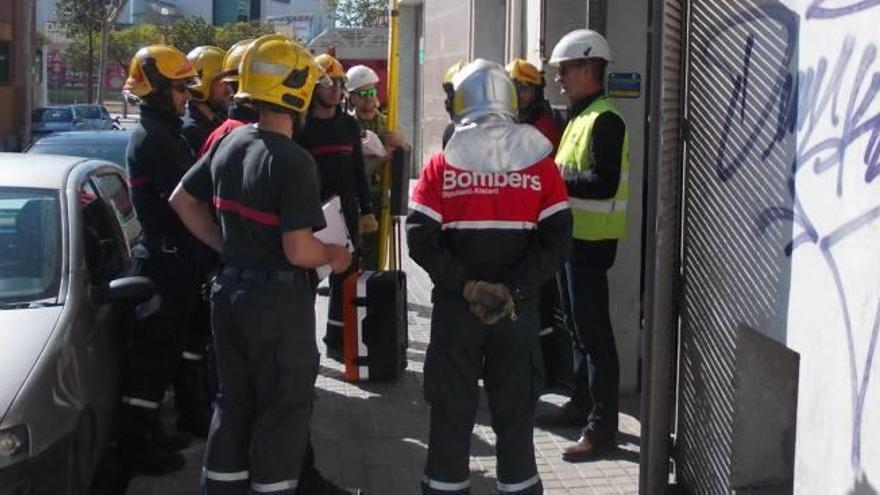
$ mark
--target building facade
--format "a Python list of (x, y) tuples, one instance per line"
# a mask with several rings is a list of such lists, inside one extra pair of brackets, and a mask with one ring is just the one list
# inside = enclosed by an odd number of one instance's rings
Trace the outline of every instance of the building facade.
[(0, 2), (0, 108), (4, 109), (0, 114), (0, 151), (17, 151), (29, 142), (31, 113), (33, 106), (33, 93), (37, 74), (35, 70), (36, 60), (35, 4), (33, 0), (20, 0), (15, 2), (9, 1)]

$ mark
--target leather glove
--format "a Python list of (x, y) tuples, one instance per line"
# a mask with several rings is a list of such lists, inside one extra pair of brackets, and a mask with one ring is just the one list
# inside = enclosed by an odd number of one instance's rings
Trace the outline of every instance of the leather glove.
[(508, 316), (515, 320), (515, 304), (512, 296), (507, 286), (502, 283), (492, 283), (484, 281), (472, 281), (466, 282), (462, 295), (469, 304), (470, 310), (481, 322), (487, 325), (491, 325)]
[(361, 216), (359, 220), (359, 230), (361, 234), (373, 233), (377, 231), (379, 227), (378, 222), (374, 214), (370, 213)]

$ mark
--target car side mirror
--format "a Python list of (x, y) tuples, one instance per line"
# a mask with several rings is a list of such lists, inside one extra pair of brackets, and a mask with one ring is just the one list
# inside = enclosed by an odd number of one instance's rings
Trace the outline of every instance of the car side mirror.
[(141, 276), (130, 276), (111, 280), (108, 287), (108, 296), (111, 301), (133, 303), (137, 304), (149, 300), (155, 293), (155, 286), (150, 278)]

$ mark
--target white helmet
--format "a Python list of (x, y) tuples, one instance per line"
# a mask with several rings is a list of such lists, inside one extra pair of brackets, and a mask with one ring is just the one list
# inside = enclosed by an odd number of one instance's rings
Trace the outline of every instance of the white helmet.
[(481, 117), (491, 114), (515, 118), (517, 111), (517, 100), (515, 87), (506, 70), (498, 64), (484, 59), (478, 59), (463, 67), (454, 75), (452, 82), (454, 93), (452, 104), (453, 119), (458, 123), (463, 124), (473, 122)]
[(375, 71), (364, 65), (357, 65), (352, 67), (347, 71), (346, 76), (347, 80), (346, 85), (346, 91), (353, 91), (360, 88), (372, 85), (378, 84), (380, 80)]
[(557, 66), (561, 63), (570, 60), (594, 58), (602, 59), (607, 62), (611, 62), (612, 60), (610, 48), (606, 39), (600, 34), (592, 30), (586, 29), (578, 29), (567, 34), (559, 40), (553, 49), (549, 62), (550, 65)]

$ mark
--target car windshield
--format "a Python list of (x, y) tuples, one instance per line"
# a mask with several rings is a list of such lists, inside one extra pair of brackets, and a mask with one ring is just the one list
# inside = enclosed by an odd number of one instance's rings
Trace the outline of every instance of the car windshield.
[(42, 122), (69, 122), (73, 120), (72, 112), (70, 108), (48, 108), (43, 110), (41, 117)]
[(102, 117), (99, 107), (94, 105), (84, 105), (75, 107), (76, 111), (78, 117), (84, 119), (101, 119)]
[[(110, 161), (124, 167), (126, 166), (125, 159), (127, 140), (117, 140), (110, 142), (95, 140), (87, 143), (81, 142), (66, 143), (62, 142), (54, 142), (41, 140), (36, 142), (28, 149), (28, 153), (65, 155), (99, 159)], [(106, 132), (122, 132), (120, 131), (103, 131)]]
[(0, 187), (0, 307), (13, 303), (25, 303), (57, 296), (62, 264), (59, 191), (42, 189)]

